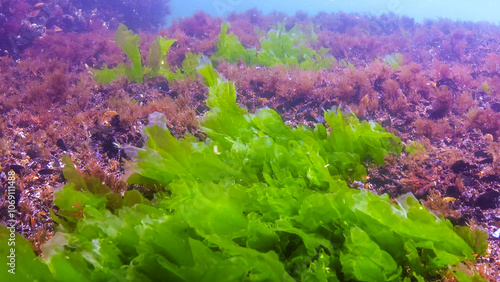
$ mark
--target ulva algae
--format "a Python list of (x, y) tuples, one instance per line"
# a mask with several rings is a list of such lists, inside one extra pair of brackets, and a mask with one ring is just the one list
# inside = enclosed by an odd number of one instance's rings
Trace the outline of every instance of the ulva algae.
[[(252, 114), (236, 104), (236, 93), (233, 83), (221, 79), (211, 65), (202, 65), (198, 70), (204, 77), (209, 89), (208, 105), (210, 109), (201, 122), (201, 128), (209, 138), (201, 141), (190, 135), (178, 139), (172, 136), (166, 126), (164, 118), (156, 116), (156, 122), (143, 130), (148, 142), (137, 153), (135, 166), (136, 174), (130, 177), (131, 182), (162, 184), (165, 189), (159, 192), (152, 201), (141, 200), (132, 206), (110, 204), (107, 190), (100, 194), (101, 189), (74, 189), (75, 185), (70, 183), (71, 193), (57, 193), (60, 203), (68, 202), (62, 198), (70, 196), (74, 206), (80, 205), (79, 198), (87, 202), (77, 214), (76, 225), (66, 230), (62, 224), (54, 236), (44, 247), (44, 261), (21, 252), (18, 263), (45, 271), (28, 277), (42, 281), (155, 281), (159, 280), (178, 281), (345, 281), (421, 281), (437, 276), (449, 267), (460, 280), (474, 279), (454, 267), (485, 252), (485, 238), (480, 231), (463, 228), (455, 230), (449, 221), (438, 218), (427, 210), (410, 194), (392, 200), (386, 195), (379, 196), (367, 191), (349, 188), (347, 182), (362, 179), (367, 174), (362, 162), (372, 160), (380, 165), (388, 153), (401, 153), (401, 140), (374, 123), (359, 120), (353, 115), (330, 110), (325, 113), (326, 125), (318, 124), (315, 129), (287, 126), (274, 110), (266, 108)], [(1, 246), (6, 246), (7, 236), (2, 236)]]

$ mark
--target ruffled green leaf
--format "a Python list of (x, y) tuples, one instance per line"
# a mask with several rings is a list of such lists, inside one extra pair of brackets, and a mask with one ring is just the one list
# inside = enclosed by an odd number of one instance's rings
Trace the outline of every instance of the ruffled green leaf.
[(132, 63), (132, 66), (129, 70), (128, 78), (132, 81), (136, 81), (141, 84), (143, 80), (143, 72), (141, 55), (139, 49), (139, 44), (140, 38), (138, 35), (134, 35), (132, 31), (128, 29), (125, 25), (121, 24), (120, 25), (114, 35), (114, 39), (117, 44), (120, 48), (127, 56)]
[(410, 194), (392, 200), (386, 195), (377, 195), (364, 190), (350, 188), (348, 184), (355, 180), (362, 180), (367, 173), (363, 163), (369, 160), (382, 165), (387, 154), (401, 152), (401, 141), (374, 122), (359, 121), (354, 115), (331, 110), (325, 113), (326, 125), (318, 125), (314, 128), (288, 126), (273, 109), (263, 109), (251, 114), (237, 105), (235, 85), (221, 78), (211, 65), (202, 65), (199, 70), (209, 88), (207, 103), (210, 109), (200, 124), (207, 137), (203, 142), (188, 134), (183, 138), (174, 138), (166, 126), (166, 118), (158, 113), (151, 114), (152, 124), (144, 128), (145, 146), (137, 151), (131, 182), (163, 185), (151, 203), (133, 189), (123, 196), (110, 192), (96, 179), (79, 175), (68, 157), (64, 157), (66, 178), (74, 182), (56, 193), (55, 203), (59, 206), (59, 230), (43, 248), (49, 269), (55, 281), (79, 280), (102, 281), (330, 281), (421, 281), (434, 278), (447, 269), (464, 281), (476, 279), (479, 275), (464, 268), (462, 262), (484, 252), (487, 237), (478, 229), (454, 228), (450, 222), (439, 218), (427, 210)]

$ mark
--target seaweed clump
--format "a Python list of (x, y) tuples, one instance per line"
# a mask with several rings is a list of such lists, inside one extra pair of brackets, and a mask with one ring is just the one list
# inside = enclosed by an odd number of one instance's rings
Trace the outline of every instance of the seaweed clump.
[(309, 41), (315, 41), (317, 36), (312, 31), (308, 33), (302, 32), (297, 24), (287, 32), (283, 25), (278, 25), (276, 29), (269, 32), (266, 37), (260, 38), (260, 50), (245, 48), (240, 42), (238, 37), (232, 33), (228, 35), (229, 24), (223, 24), (216, 44), (217, 48), (217, 52), (211, 57), (212, 62), (223, 59), (233, 64), (239, 60), (245, 62), (248, 66), (258, 64), (265, 66), (273, 66), (278, 64), (282, 64), (288, 67), (296, 66), (305, 69), (317, 70), (332, 67), (336, 61), (334, 57), (328, 56), (329, 49), (321, 47), (318, 51), (308, 47), (305, 43)]
[[(360, 121), (352, 114), (346, 115), (339, 111), (325, 111), (324, 116), (327, 126), (319, 123), (315, 129), (287, 126), (275, 111), (265, 107), (252, 115), (237, 105), (234, 84), (223, 79), (208, 63), (198, 69), (209, 89), (207, 104), (210, 109), (201, 123), (201, 128), (208, 137), (203, 143), (190, 135), (178, 139), (169, 134), (164, 116), (156, 113), (151, 115), (150, 125), (143, 130), (148, 140), (142, 149), (125, 148), (134, 157), (136, 173), (129, 177), (129, 183), (156, 184), (166, 189), (157, 193), (154, 201), (145, 200), (136, 190), (128, 191), (123, 199), (95, 179), (85, 179), (76, 175), (71, 162), (66, 158), (65, 175), (71, 176), (72, 183), (56, 193), (56, 202), (61, 210), (54, 215), (63, 217), (59, 231), (44, 247), (45, 264), (27, 251), (22, 253), (20, 275), (32, 279), (51, 278), (56, 281), (82, 281), (88, 279), (95, 281), (161, 279), (191, 281), (206, 280), (210, 281), (247, 279), (273, 281), (335, 281), (346, 280), (369, 281), (410, 281), (411, 277), (420, 281), (435, 276), (446, 267), (459, 265), (464, 260), (473, 261), (476, 254), (484, 254), (486, 246), (483, 231), (451, 226), (450, 222), (431, 214), (409, 193), (391, 201), (387, 195), (379, 196), (362, 189), (348, 188), (347, 183), (365, 178), (366, 172), (363, 162), (370, 161), (380, 165), (390, 152), (398, 154), (402, 151), (401, 140), (386, 131), (377, 123)], [(451, 268), (456, 277), (467, 278), (463, 268)], [(6, 228), (2, 228), (2, 246), (7, 246)], [(36, 275), (26, 269), (41, 269)]]
[(132, 82), (142, 83), (144, 78), (151, 78), (159, 76), (163, 76), (170, 81), (178, 80), (182, 78), (193, 77), (195, 74), (195, 67), (199, 57), (191, 53), (185, 54), (186, 59), (184, 61), (182, 70), (178, 68), (175, 73), (172, 71), (166, 57), (171, 47), (177, 40), (175, 39), (166, 39), (158, 35), (156, 40), (151, 44), (148, 55), (148, 66), (143, 66), (139, 45), (140, 37), (127, 28), (125, 25), (121, 24), (118, 28), (114, 35), (115, 40), (117, 44), (126, 55), (132, 63), (131, 65), (119, 64), (116, 68), (109, 69), (105, 64), (102, 70), (94, 70), (95, 76), (99, 84), (107, 84), (117, 79), (122, 76), (127, 78)]

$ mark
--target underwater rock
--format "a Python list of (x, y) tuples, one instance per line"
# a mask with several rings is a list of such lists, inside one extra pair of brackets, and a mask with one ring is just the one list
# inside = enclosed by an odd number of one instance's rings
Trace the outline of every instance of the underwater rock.
[(118, 155), (119, 151), (119, 149), (116, 145), (116, 142), (114, 138), (110, 135), (105, 138), (105, 139), (102, 143), (102, 148), (104, 152), (105, 153), (106, 153), (109, 158), (114, 158)]
[(48, 175), (53, 174), (59, 171), (53, 169), (45, 168), (46, 169), (42, 169), (38, 171), (38, 174), (41, 175)]
[(29, 148), (26, 152), (27, 155), (32, 159), (33, 159), (39, 156), (40, 155), (40, 151), (35, 147), (31, 147), (33, 148)]
[(490, 106), (493, 111), (497, 113), (499, 113), (500, 111), (500, 103), (492, 103), (494, 104), (490, 104), (492, 105)]
[(65, 143), (62, 139), (58, 139), (56, 142), (56, 146), (62, 150), (64, 151), (68, 151), (68, 149)]
[(499, 205), (500, 192), (493, 190), (488, 190), (477, 198), (474, 203), (475, 206), (480, 208), (482, 210), (490, 209), (494, 209), (498, 207)]
[(440, 119), (446, 116), (447, 112), (448, 111), (442, 111), (444, 110), (436, 109), (438, 110), (434, 110), (430, 111), (429, 115), (429, 119), (434, 120)]
[(385, 90), (383, 89), (382, 85), (384, 81), (381, 77), (377, 78), (374, 82), (373, 88), (376, 92), (381, 93)]
[(14, 164), (12, 164), (11, 166), (10, 164), (10, 169), (14, 171), (17, 175), (21, 175), (24, 171), (25, 170), (23, 166)]
[(170, 87), (168, 81), (165, 79), (161, 78), (157, 78), (157, 81), (151, 83), (151, 87), (154, 88), (155, 88), (164, 92), (168, 92), (170, 91)]
[(458, 90), (458, 88), (456, 84), (452, 79), (448, 78), (442, 78), (436, 82), (436, 85), (438, 88), (442, 86), (448, 86), (451, 90), (455, 91), (454, 92)]
[(446, 196), (448, 197), (459, 198), (461, 195), (459, 188), (455, 186), (449, 186), (446, 191), (445, 197)]
[(477, 158), (488, 158), (492, 156), (486, 152), (482, 150), (477, 150), (479, 151), (474, 152), (474, 156)]
[(487, 176), (480, 178), (480, 181), (487, 182), (500, 182), (500, 176), (496, 175), (491, 175)]
[(456, 161), (451, 167), (452, 171), (457, 174), (462, 173), (471, 173), (471, 170), (475, 169), (478, 167), (475, 165), (471, 165), (468, 163), (462, 160), (458, 160), (460, 161)]
[(118, 115), (114, 115), (111, 119), (109, 123), (115, 130), (122, 131), (123, 129), (123, 128), (121, 124), (120, 115), (116, 114)]
[(479, 164), (489, 164), (493, 163), (494, 160), (493, 157), (490, 157), (486, 158), (480, 161)]

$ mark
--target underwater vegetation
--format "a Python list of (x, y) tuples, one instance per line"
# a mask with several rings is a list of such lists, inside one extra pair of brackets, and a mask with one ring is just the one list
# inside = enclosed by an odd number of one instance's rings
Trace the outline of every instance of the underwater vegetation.
[[(18, 264), (19, 278), (32, 282), (36, 277), (68, 277), (85, 280), (97, 269), (103, 270), (94, 277), (156, 277), (158, 269), (175, 277), (202, 277), (200, 269), (221, 265), (223, 274), (262, 280), (281, 274), (291, 279), (387, 280), (499, 281), (500, 277), (499, 219), (500, 193), (500, 58), (498, 47), (500, 28), (492, 24), (453, 22), (446, 19), (421, 23), (395, 15), (367, 16), (339, 13), (309, 16), (305, 13), (264, 15), (256, 10), (217, 19), (201, 12), (192, 17), (177, 20), (168, 28), (155, 31), (144, 26), (138, 28), (126, 21), (100, 20), (83, 10), (80, 17), (63, 9), (66, 26), (45, 16), (58, 11), (52, 3), (38, 4), (1, 6), (0, 25), (14, 26), (29, 15), (30, 28), (45, 26), (45, 35), (25, 41), (23, 34), (9, 33), (26, 44), (14, 51), (3, 52), (0, 62), (0, 222), (6, 224), (8, 205), (5, 187), (8, 172), (16, 172), (16, 204), (15, 217), (19, 257), (34, 264)], [(108, 83), (97, 83), (94, 70), (107, 65)], [(196, 70), (201, 53), (211, 59), (214, 69), (203, 67)], [(379, 254), (380, 261), (365, 259), (368, 251)], [(307, 57), (314, 51), (329, 62), (324, 68), (317, 56)], [(395, 239), (398, 245), (388, 244), (385, 237)], [(228, 226), (216, 224), (222, 220), (235, 223)], [(422, 232), (433, 227), (443, 232)], [(364, 258), (361, 266), (353, 257)], [(308, 60), (314, 67), (301, 66)], [(71, 256), (72, 263), (61, 260)]]
[[(79, 281), (142, 280), (215, 281), (244, 279), (274, 281), (335, 281), (346, 280), (369, 281), (410, 281), (410, 276), (420, 281), (438, 275), (439, 271), (484, 253), (487, 245), (485, 231), (452, 226), (450, 222), (429, 212), (410, 193), (392, 200), (386, 195), (379, 196), (364, 190), (349, 188), (346, 183), (365, 178), (366, 172), (363, 162), (372, 161), (382, 166), (386, 154), (402, 152), (401, 140), (374, 122), (361, 122), (353, 115), (336, 110), (324, 112), (327, 127), (320, 123), (315, 128), (287, 126), (273, 109), (264, 108), (251, 115), (236, 104), (236, 92), (233, 83), (222, 79), (209, 63), (197, 68), (209, 89), (207, 104), (210, 109), (199, 126), (209, 136), (203, 143), (187, 133), (183, 138), (174, 138), (167, 129), (165, 117), (157, 112), (150, 116), (150, 125), (143, 130), (147, 140), (143, 148), (126, 148), (135, 159), (134, 173), (128, 182), (161, 185), (166, 190), (158, 190), (152, 203), (135, 190), (127, 191), (124, 196), (113, 192), (97, 178), (80, 176), (68, 156), (62, 157), (66, 165), (63, 172), (69, 184), (56, 192), (54, 202), (59, 209), (52, 216), (59, 225), (54, 237), (42, 247), (45, 264), (26, 249), (27, 241), (20, 239), (19, 264), (24, 264), (17, 275), (31, 280)], [(1, 246), (6, 246), (7, 228), (2, 228)], [(451, 269), (459, 277), (469, 277), (457, 268)]]
[(139, 43), (140, 39), (138, 35), (134, 35), (125, 25), (121, 24), (118, 28), (114, 35), (115, 41), (121, 49), (128, 57), (132, 64), (130, 67), (122, 63), (110, 70), (105, 64), (102, 70), (94, 70), (98, 84), (107, 84), (121, 77), (127, 77), (132, 82), (142, 83), (144, 77), (149, 78), (156, 77), (161, 75), (167, 79), (172, 83), (181, 79), (192, 78), (195, 74), (195, 67), (198, 61), (199, 57), (191, 53), (185, 53), (186, 58), (183, 63), (182, 70), (178, 68), (174, 73), (170, 68), (170, 66), (166, 60), (166, 56), (172, 45), (177, 41), (174, 39), (167, 40), (160, 36), (157, 36), (156, 40), (151, 44), (148, 55), (147, 66), (143, 66), (142, 61), (141, 54), (139, 50)]
[[(226, 34), (230, 24), (222, 24), (218, 40), (215, 44), (217, 51), (211, 56), (210, 60), (216, 62), (221, 59), (231, 63), (241, 60), (249, 66), (257, 64), (265, 66), (273, 66), (281, 63), (287, 67), (294, 66), (310, 70), (318, 70), (332, 67), (336, 60), (327, 54), (329, 50), (323, 47), (317, 52), (303, 44), (316, 36), (300, 32), (298, 26), (293, 27), (290, 31), (286, 32), (284, 26), (280, 25), (278, 30), (269, 32), (267, 37), (260, 39), (261, 50), (245, 49), (234, 34)], [(186, 78), (193, 78), (196, 64), (200, 56), (187, 52), (181, 68), (177, 68), (174, 73), (167, 61), (167, 55), (171, 47), (177, 40), (173, 39), (166, 39), (160, 36), (151, 44), (148, 55), (148, 67), (143, 66), (139, 45), (140, 37), (132, 33), (125, 25), (121, 24), (114, 35), (115, 41), (131, 62), (131, 66), (120, 64), (110, 70), (105, 64), (102, 69), (94, 70), (98, 84), (107, 84), (121, 77), (126, 77), (132, 82), (142, 83), (144, 77), (151, 78), (158, 76), (163, 76), (172, 83), (178, 80)]]
[(235, 63), (240, 59), (249, 66), (257, 64), (265, 66), (273, 66), (277, 64), (283, 64), (288, 67), (296, 66), (305, 69), (317, 70), (327, 68), (331, 68), (336, 61), (333, 57), (327, 55), (329, 49), (321, 47), (319, 51), (310, 48), (305, 45), (306, 42), (313, 43), (317, 40), (317, 36), (311, 30), (307, 33), (300, 31), (301, 27), (296, 25), (287, 32), (284, 25), (280, 25), (275, 29), (270, 31), (267, 36), (260, 39), (260, 50), (245, 48), (240, 42), (237, 36), (232, 33), (227, 35), (229, 24), (223, 24), (216, 44), (217, 50), (211, 58), (212, 62), (221, 59), (226, 60), (230, 63)]

